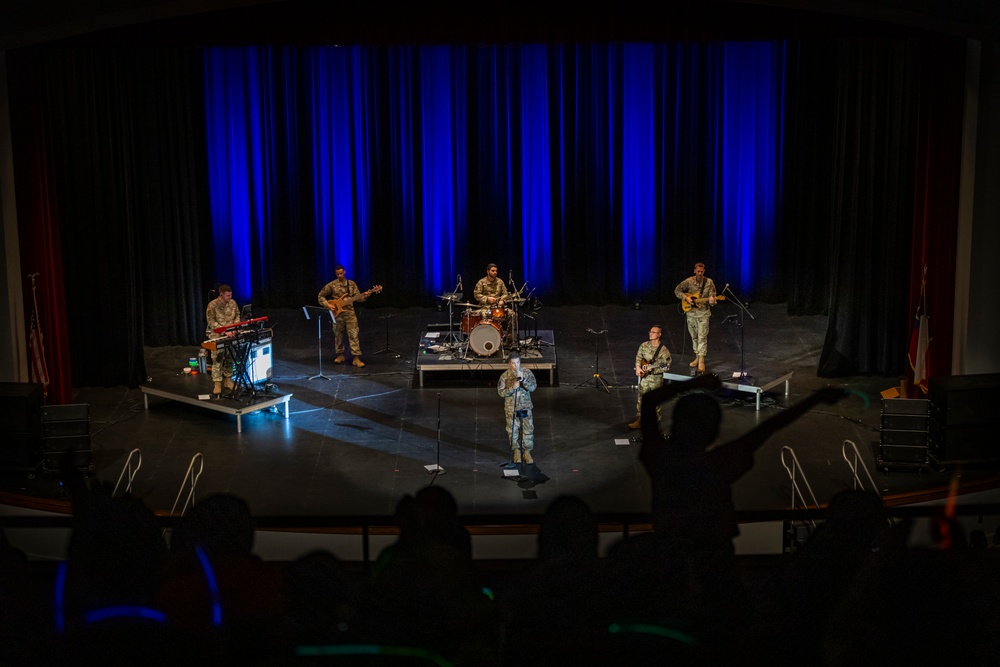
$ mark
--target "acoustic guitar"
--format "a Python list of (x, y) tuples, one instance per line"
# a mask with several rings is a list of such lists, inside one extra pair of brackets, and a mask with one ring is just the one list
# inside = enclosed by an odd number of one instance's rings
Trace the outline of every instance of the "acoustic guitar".
[(328, 299), (326, 303), (327, 308), (333, 311), (334, 317), (337, 317), (345, 310), (346, 306), (360, 299), (362, 299), (374, 293), (380, 293), (383, 288), (381, 285), (376, 285), (366, 291), (355, 295), (345, 295), (339, 298), (333, 299)]
[[(694, 310), (702, 309), (709, 301), (710, 297), (700, 298), (699, 292), (692, 295), (693, 304), (689, 303), (685, 298), (681, 302), (681, 307), (685, 313)], [(715, 296), (716, 301), (725, 301), (727, 297), (721, 296)]]

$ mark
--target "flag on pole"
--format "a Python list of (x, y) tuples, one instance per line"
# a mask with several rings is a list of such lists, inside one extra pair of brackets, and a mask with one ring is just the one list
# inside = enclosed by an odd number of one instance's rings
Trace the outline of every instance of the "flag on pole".
[(30, 373), (31, 381), (35, 383), (39, 383), (43, 385), (43, 395), (47, 396), (47, 388), (50, 382), (44, 355), (44, 344), (43, 337), (38, 325), (36, 313), (33, 310), (31, 318), (31, 324), (29, 338), (28, 342), (30, 355)]
[(929, 324), (926, 305), (926, 269), (925, 276), (922, 282), (920, 297), (917, 308), (915, 329), (912, 331), (908, 357), (910, 365), (913, 371), (913, 384), (921, 389), (925, 395), (928, 390), (928, 380), (930, 372), (929, 356), (928, 349), (930, 340), (929, 333)]

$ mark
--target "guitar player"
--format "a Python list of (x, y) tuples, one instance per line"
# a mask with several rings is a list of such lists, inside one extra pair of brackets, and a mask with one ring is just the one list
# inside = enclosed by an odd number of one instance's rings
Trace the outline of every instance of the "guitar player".
[(361, 359), (361, 351), (359, 339), (359, 326), (357, 316), (354, 309), (354, 303), (364, 302), (369, 294), (360, 291), (355, 281), (346, 278), (346, 271), (342, 265), (336, 265), (335, 270), (336, 278), (321, 289), (318, 295), (318, 301), (320, 305), (332, 309), (330, 301), (339, 301), (341, 311), (339, 315), (335, 315), (335, 321), (333, 327), (336, 356), (333, 363), (343, 363), (345, 359), (345, 348), (343, 337), (345, 331), (350, 347), (350, 351), (353, 356), (353, 365), (360, 368), (366, 366)]
[[(638, 394), (636, 408), (636, 419), (627, 425), (629, 429), (636, 430), (642, 426), (640, 418), (642, 398), (648, 392), (663, 385), (663, 374), (670, 366), (672, 359), (669, 351), (661, 340), (663, 329), (661, 325), (654, 325), (649, 329), (648, 340), (643, 342), (638, 348), (635, 359), (635, 372), (638, 379)], [(658, 407), (657, 418), (663, 417)]]
[(683, 301), (691, 309), (685, 308), (688, 330), (691, 336), (695, 358), (689, 365), (700, 373), (704, 373), (706, 369), (705, 364), (711, 307), (716, 305), (717, 292), (713, 280), (705, 276), (705, 265), (699, 261), (694, 267), (694, 275), (679, 283), (675, 289), (675, 296)]

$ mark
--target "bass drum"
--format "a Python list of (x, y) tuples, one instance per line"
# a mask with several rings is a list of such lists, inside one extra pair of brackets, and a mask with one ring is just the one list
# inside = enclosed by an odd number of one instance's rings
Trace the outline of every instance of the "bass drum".
[(490, 356), (499, 350), (501, 346), (502, 336), (502, 331), (500, 326), (494, 322), (490, 321), (484, 321), (475, 326), (469, 335), (469, 347), (477, 354), (481, 356)]

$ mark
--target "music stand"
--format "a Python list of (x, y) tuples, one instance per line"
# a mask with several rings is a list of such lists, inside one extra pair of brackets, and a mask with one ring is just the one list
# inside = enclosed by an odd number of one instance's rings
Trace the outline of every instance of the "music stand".
[[(589, 328), (586, 331), (595, 335), (595, 359), (593, 378), (594, 384), (594, 388), (599, 390), (603, 389), (610, 394), (609, 383), (601, 377), (599, 369), (599, 342), (596, 337), (607, 333), (607, 330), (595, 331)], [(575, 388), (583, 387), (588, 385), (590, 381), (584, 381), (577, 384)]]
[(303, 312), (306, 319), (308, 320), (312, 319), (309, 312), (311, 310), (318, 311), (316, 316), (317, 326), (318, 359), (319, 363), (319, 373), (308, 378), (308, 380), (319, 379), (324, 379), (331, 380), (331, 378), (323, 374), (322, 351), (322, 313), (328, 313), (332, 323), (336, 324), (336, 320), (331, 310), (325, 307), (315, 306), (303, 306)]
[(389, 320), (394, 316), (392, 314), (380, 316), (380, 319), (385, 320), (385, 347), (373, 353), (375, 355), (390, 353), (399, 355), (400, 354), (391, 348), (389, 342)]
[(736, 319), (738, 327), (740, 331), (740, 384), (753, 384), (753, 378), (746, 372), (745, 357), (745, 339), (744, 314), (748, 315), (752, 320), (756, 320), (748, 308), (748, 304), (744, 304), (740, 300), (730, 288), (728, 282), (723, 290), (723, 294), (728, 290), (732, 302), (736, 304), (738, 308), (738, 317), (734, 316), (727, 317), (724, 323), (730, 321), (730, 317)]

